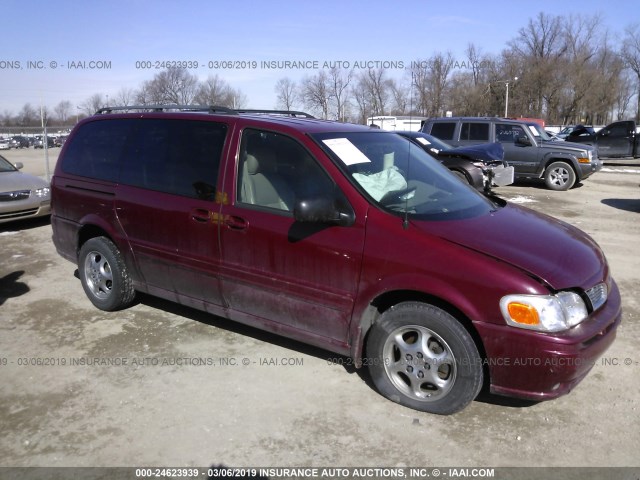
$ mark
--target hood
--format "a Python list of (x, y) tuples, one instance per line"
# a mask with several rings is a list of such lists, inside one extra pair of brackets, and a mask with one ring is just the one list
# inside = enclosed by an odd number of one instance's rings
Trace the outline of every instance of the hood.
[(48, 182), (40, 178), (33, 175), (16, 171), (11, 172), (0, 172), (0, 192), (9, 192), (19, 190), (32, 190), (49, 186)]
[(493, 213), (472, 219), (435, 222), (417, 221), (413, 224), (428, 233), (505, 262), (514, 266), (543, 281), (555, 290), (559, 290), (579, 287), (586, 290), (606, 278), (606, 261), (600, 248), (586, 233), (566, 223), (523, 207), (508, 204)]
[(556, 141), (542, 141), (541, 143), (542, 147), (546, 147), (555, 151), (564, 151), (573, 153), (577, 150), (596, 150), (591, 146), (583, 144), (567, 141), (560, 142)]
[(502, 144), (498, 142), (490, 143), (452, 148), (448, 150), (439, 151), (440, 156), (455, 157), (461, 157), (473, 160), (479, 160), (486, 162), (502, 161), (504, 158), (504, 150)]

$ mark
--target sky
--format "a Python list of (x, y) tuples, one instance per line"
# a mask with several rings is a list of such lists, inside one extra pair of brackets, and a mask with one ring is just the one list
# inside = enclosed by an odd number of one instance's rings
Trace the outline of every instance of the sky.
[(159, 0), (59, 1), (0, 0), (0, 16), (3, 20), (0, 38), (0, 113), (17, 114), (27, 102), (36, 108), (45, 105), (52, 109), (62, 100), (71, 101), (73, 112), (94, 93), (109, 95), (111, 106), (121, 88), (136, 88), (162, 70), (164, 62), (184, 62), (201, 81), (215, 74), (246, 95), (246, 108), (275, 108), (277, 100), (274, 88), (278, 79), (286, 77), (296, 81), (333, 65), (354, 68), (356, 73), (370, 66), (386, 66), (392, 77), (401, 79), (413, 60), (426, 59), (437, 52), (451, 52), (456, 61), (464, 62), (466, 45), (473, 43), (485, 53), (498, 54), (528, 21), (542, 11), (551, 15), (600, 14), (612, 42), (619, 43), (627, 26), (640, 22), (638, 0), (515, 2), (500, 0), (455, 0), (445, 1), (419, 0), (387, 1), (333, 0), (310, 1), (264, 0), (189, 0), (175, 1)]

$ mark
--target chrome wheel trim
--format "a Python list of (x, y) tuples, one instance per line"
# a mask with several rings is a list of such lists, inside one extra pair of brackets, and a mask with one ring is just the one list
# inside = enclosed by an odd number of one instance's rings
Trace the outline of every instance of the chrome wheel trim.
[(564, 186), (569, 180), (569, 173), (567, 169), (563, 167), (558, 167), (550, 171), (550, 182), (555, 185), (560, 186)]
[(111, 295), (113, 286), (113, 276), (111, 267), (105, 256), (101, 253), (97, 251), (91, 251), (86, 255), (84, 265), (84, 274), (88, 288), (92, 295), (101, 300), (105, 300)]
[(440, 399), (447, 395), (455, 384), (457, 373), (457, 367), (456, 360), (451, 348), (443, 338), (431, 329), (417, 325), (406, 325), (395, 330), (388, 336), (383, 348), (383, 357), (386, 373), (389, 379), (398, 390), (411, 399), (423, 402), (432, 402)]

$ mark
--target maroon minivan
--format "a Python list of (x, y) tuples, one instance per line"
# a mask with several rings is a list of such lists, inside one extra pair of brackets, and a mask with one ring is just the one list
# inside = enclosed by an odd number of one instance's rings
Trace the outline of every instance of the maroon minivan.
[(101, 310), (117, 310), (131, 305), (136, 292), (144, 292), (305, 342), (345, 356), (357, 366), (367, 367), (378, 390), (389, 399), (415, 409), (446, 415), (460, 410), (475, 398), (484, 384), (495, 394), (538, 400), (552, 399), (572, 390), (612, 342), (621, 318), (621, 299), (601, 249), (589, 236), (568, 224), (493, 197), (483, 196), (463, 183), (421, 149), (398, 135), (369, 127), (312, 119), (294, 112), (241, 111), (149, 106), (105, 109), (77, 124), (62, 150), (52, 182), (53, 241), (60, 254), (77, 265), (82, 285), (90, 301)]

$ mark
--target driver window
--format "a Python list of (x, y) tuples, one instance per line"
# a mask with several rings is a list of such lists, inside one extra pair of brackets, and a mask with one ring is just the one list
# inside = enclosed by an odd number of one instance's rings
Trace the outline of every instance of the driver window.
[(281, 134), (251, 129), (246, 129), (243, 133), (240, 150), (236, 200), (240, 203), (286, 212), (292, 212), (296, 199), (305, 199), (331, 195), (334, 189), (333, 182), (322, 168), (306, 149), (294, 139)]
[(496, 141), (503, 143), (514, 143), (517, 137), (526, 136), (526, 135), (522, 127), (518, 125), (504, 124), (496, 124)]

